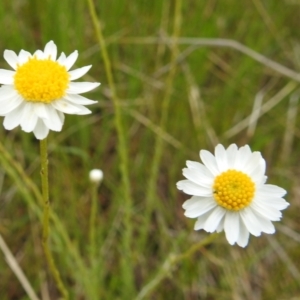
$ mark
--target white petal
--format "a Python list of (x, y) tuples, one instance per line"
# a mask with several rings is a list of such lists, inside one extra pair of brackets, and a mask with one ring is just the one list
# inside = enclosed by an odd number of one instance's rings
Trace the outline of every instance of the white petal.
[(71, 114), (76, 114), (80, 112), (80, 109), (75, 105), (66, 100), (62, 99), (60, 99), (52, 102), (52, 106), (56, 109), (64, 113)]
[(44, 124), (51, 130), (56, 131), (61, 131), (63, 125), (62, 121), (55, 108), (50, 104), (46, 106), (48, 117), (49, 118), (43, 119)]
[(65, 66), (66, 56), (64, 52), (63, 51), (57, 61), (58, 63), (64, 66)]
[(227, 170), (228, 168), (228, 164), (227, 153), (223, 145), (219, 144), (215, 147), (215, 157), (216, 163), (218, 167), (219, 172), (223, 172)]
[(208, 232), (214, 232), (217, 228), (219, 224), (225, 215), (226, 214), (226, 210), (219, 206), (217, 206), (210, 214), (204, 225), (203, 229)]
[(250, 233), (255, 236), (260, 236), (261, 232), (261, 228), (260, 228), (258, 220), (252, 210), (248, 207), (247, 207), (240, 211), (240, 215), (242, 220), (244, 223), (244, 224)]
[(212, 197), (212, 190), (204, 187), (202, 187), (188, 180), (184, 180), (177, 182), (177, 187), (179, 190), (183, 190), (183, 192), (189, 195), (192, 195), (206, 197)]
[(199, 185), (207, 188), (212, 189), (213, 181), (212, 179), (208, 177), (200, 171), (196, 169), (183, 168), (183, 174), (186, 178), (195, 183)]
[[(75, 104), (68, 101), (64, 99), (60, 99), (55, 102), (52, 103), (54, 107), (60, 111), (61, 111), (68, 114), (85, 115), (90, 114), (91, 112), (90, 110), (83, 106), (79, 104)], [(60, 103), (57, 102), (59, 101)]]
[(17, 54), (14, 51), (10, 50), (5, 50), (4, 53), (4, 58), (11, 67), (15, 70), (17, 68), (18, 58)]
[(263, 184), (265, 181), (265, 168), (260, 164), (259, 164), (250, 171), (246, 172), (251, 178), (254, 183), (259, 184)]
[(289, 203), (284, 200), (286, 199), (280, 198), (270, 197), (266, 197), (262, 196), (262, 197), (256, 195), (255, 199), (263, 204), (267, 206), (271, 206), (279, 210), (282, 210), (288, 207), (289, 205)]
[(66, 68), (67, 71), (73, 66), (78, 57), (78, 51), (76, 50), (68, 56), (63, 63), (63, 64)]
[(14, 90), (14, 89), (13, 85), (2, 85), (0, 88), (0, 92), (5, 91), (5, 92), (9, 91)]
[(9, 113), (5, 116), (3, 124), (5, 129), (10, 130), (14, 129), (16, 127), (20, 124), (26, 103), (24, 102), (14, 110)]
[(37, 59), (42, 60), (47, 58), (44, 53), (44, 52), (40, 50), (36, 50), (33, 55), (33, 57), (34, 55)]
[(97, 101), (91, 100), (84, 97), (80, 95), (74, 94), (72, 94), (68, 95), (68, 94), (63, 97), (66, 99), (70, 102), (76, 104), (85, 105), (89, 105), (97, 103)]
[(90, 69), (92, 66), (93, 65), (88, 65), (90, 66), (87, 66), (73, 70), (68, 72), (70, 76), (70, 80), (75, 80), (81, 77), (87, 73)]
[(265, 205), (259, 201), (255, 201), (255, 199), (251, 204), (251, 208), (257, 213), (255, 214), (259, 214), (265, 218), (266, 218), (272, 221), (278, 221), (281, 219), (282, 213), (271, 205)]
[(59, 111), (57, 111), (58, 117), (59, 117), (62, 124), (64, 124), (65, 117), (63, 113)]
[(267, 182), (268, 177), (267, 176), (263, 176), (262, 180), (260, 184), (261, 185), (265, 184), (266, 180)]
[(261, 229), (261, 231), (267, 233), (267, 234), (271, 234), (275, 233), (275, 228), (271, 221), (265, 218), (258, 215), (256, 215), (256, 216), (259, 221)]
[(9, 99), (19, 96), (19, 95), (13, 87), (14, 86), (7, 85), (0, 87), (0, 103), (7, 101), (9, 101)]
[(218, 205), (215, 202), (212, 198), (204, 198), (194, 196), (183, 204), (183, 208), (186, 210), (184, 214), (186, 216), (190, 218), (195, 218), (200, 216), (211, 210)]
[(201, 172), (207, 176), (205, 177), (211, 178), (209, 179), (214, 180), (214, 176), (212, 174), (207, 168), (206, 166), (205, 166), (201, 163), (193, 161), (186, 161), (186, 164), (189, 169), (195, 169)]
[(47, 136), (49, 132), (49, 130), (43, 122), (42, 119), (38, 119), (37, 123), (33, 132), (36, 138), (40, 140), (41, 140), (47, 137)]
[(54, 61), (56, 60), (57, 54), (57, 47), (53, 41), (48, 42), (45, 46), (44, 51), (45, 58), (46, 57), (47, 59), (50, 55), (50, 58)]
[(258, 168), (262, 171), (264, 171), (261, 165), (262, 158), (260, 152), (254, 152), (250, 157), (247, 162), (243, 167), (242, 171), (250, 176), (253, 172), (255, 173), (257, 168)]
[(29, 59), (30, 58), (32, 57), (31, 53), (27, 52), (29, 51), (21, 50), (19, 53), (18, 57), (18, 61), (19, 65), (21, 65), (27, 62)]
[(224, 229), (226, 236), (227, 240), (231, 246), (232, 245), (235, 244), (238, 239), (239, 235), (239, 217), (240, 219), (239, 214), (240, 213), (236, 212), (227, 211), (225, 217), (224, 225)]
[(237, 242), (237, 243), (240, 247), (244, 247), (243, 248), (247, 246), (249, 239), (249, 234), (250, 236), (249, 232), (242, 221), (240, 221), (239, 232), (239, 236)]
[(205, 150), (201, 150), (200, 153), (200, 157), (203, 163), (214, 176), (218, 175), (221, 172), (219, 172), (217, 164), (215, 158), (209, 151)]
[(23, 101), (22, 97), (17, 95), (18, 96), (12, 97), (9, 100), (1, 102), (0, 109), (0, 115), (4, 116), (5, 115), (9, 113), (19, 106), (24, 100)]
[(218, 233), (223, 231), (224, 229), (224, 224), (225, 218), (222, 218), (222, 219), (219, 224), (217, 228), (216, 227), (216, 232), (218, 232)]
[(50, 118), (48, 113), (47, 106), (49, 105), (42, 103), (35, 103), (34, 108), (34, 112), (39, 118), (44, 119), (48, 119)]
[(211, 212), (207, 212), (207, 213), (202, 215), (198, 217), (196, 222), (194, 226), (194, 230), (198, 230), (203, 229), (203, 227), (205, 223), (209, 216), (210, 216)]
[(247, 162), (250, 158), (252, 154), (250, 147), (247, 145), (244, 146), (240, 148), (239, 149), (236, 156), (234, 168), (238, 170), (243, 170), (244, 167)]
[(237, 156), (238, 149), (236, 144), (231, 144), (226, 150), (227, 154), (228, 166), (229, 168), (233, 168), (235, 164), (236, 154)]
[(280, 198), (284, 196), (286, 193), (287, 192), (283, 189), (275, 185), (268, 184), (264, 184), (257, 192), (257, 195), (261, 196), (270, 197), (276, 197)]
[(90, 110), (83, 106), (78, 104), (72, 104), (75, 106), (79, 109), (79, 112), (75, 113), (77, 115), (86, 115), (91, 113), (91, 110)]
[(194, 169), (198, 169), (202, 171), (203, 170), (207, 168), (202, 164), (202, 163), (194, 161), (188, 161), (190, 160), (186, 161), (186, 164), (188, 168)]
[(34, 104), (30, 102), (27, 102), (24, 108), (22, 118), (20, 124), (23, 131), (28, 132), (32, 132), (34, 129), (37, 123), (38, 119), (37, 115), (34, 112)]
[(194, 196), (184, 202), (182, 206), (185, 209), (190, 209), (188, 208), (192, 209), (196, 203), (197, 205), (199, 201), (199, 198), (201, 197)]
[(14, 79), (15, 71), (8, 70), (2, 69), (0, 69), (0, 84), (12, 84), (14, 83)]
[(262, 155), (260, 161), (260, 166), (263, 173), (264, 175), (266, 171), (266, 163), (265, 159), (263, 159)]
[(69, 85), (69, 87), (66, 92), (68, 94), (79, 94), (83, 93), (88, 92), (94, 89), (100, 85), (100, 83), (82, 82), (70, 82)]

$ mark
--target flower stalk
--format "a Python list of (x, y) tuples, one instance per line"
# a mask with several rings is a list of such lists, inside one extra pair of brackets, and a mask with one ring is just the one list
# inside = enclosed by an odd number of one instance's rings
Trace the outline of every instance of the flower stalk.
[(91, 265), (96, 257), (97, 242), (96, 244), (96, 219), (98, 208), (97, 201), (98, 201), (97, 197), (98, 195), (97, 191), (100, 184), (100, 180), (99, 182), (92, 182), (91, 185), (91, 203), (90, 222), (89, 235), (90, 243)]
[(123, 253), (121, 264), (123, 282), (127, 292), (127, 297), (130, 298), (134, 293), (135, 288), (134, 285), (134, 281), (132, 269), (130, 262), (132, 261), (131, 256), (132, 228), (131, 219), (132, 201), (129, 176), (128, 155), (125, 130), (124, 128), (121, 110), (120, 100), (118, 99), (111, 66), (111, 62), (108, 54), (105, 39), (103, 35), (99, 19), (97, 15), (93, 0), (87, 0), (88, 5), (91, 18), (95, 31), (98, 42), (100, 47), (108, 82), (114, 107), (115, 117), (114, 119), (118, 137), (118, 154), (120, 158), (120, 169), (124, 200), (124, 228), (122, 241)]
[(55, 264), (55, 262), (49, 247), (49, 236), (50, 230), (49, 226), (50, 208), (49, 194), (48, 175), (48, 163), (47, 142), (47, 138), (40, 141), (40, 146), (41, 168), (42, 189), (43, 203), (43, 208), (42, 231), (42, 245), (48, 266), (53, 277), (56, 283), (57, 287), (65, 300), (69, 299), (68, 292), (63, 283), (59, 272)]

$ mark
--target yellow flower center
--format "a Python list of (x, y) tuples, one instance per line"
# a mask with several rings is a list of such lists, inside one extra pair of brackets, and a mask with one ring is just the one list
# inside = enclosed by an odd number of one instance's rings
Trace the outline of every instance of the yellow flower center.
[(230, 169), (222, 173), (216, 177), (213, 186), (214, 198), (218, 204), (228, 210), (238, 211), (244, 208), (249, 205), (252, 201), (254, 197), (255, 189), (255, 184), (248, 175), (240, 171)]
[(54, 61), (49, 58), (40, 60), (35, 57), (28, 59), (28, 61), (22, 65), (17, 67), (14, 77), (14, 84), (17, 91), (26, 101), (37, 102), (50, 103), (64, 96), (68, 87), (70, 75), (68, 73), (65, 67)]

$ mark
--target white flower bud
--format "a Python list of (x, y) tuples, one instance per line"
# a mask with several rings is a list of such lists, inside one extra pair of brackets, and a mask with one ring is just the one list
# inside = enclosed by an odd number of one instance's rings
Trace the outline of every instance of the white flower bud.
[(99, 183), (103, 180), (104, 174), (103, 176), (103, 171), (99, 169), (94, 169), (89, 172), (89, 178), (92, 183), (100, 184)]

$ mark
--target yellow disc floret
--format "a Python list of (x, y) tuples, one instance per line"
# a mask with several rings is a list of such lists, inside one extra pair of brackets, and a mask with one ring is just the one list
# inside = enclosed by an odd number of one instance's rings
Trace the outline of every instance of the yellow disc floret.
[(49, 58), (47, 59), (38, 59), (35, 57), (31, 58), (25, 63), (17, 67), (14, 77), (14, 84), (17, 91), (26, 101), (37, 102), (50, 103), (65, 96), (68, 87), (70, 75), (68, 73), (65, 67), (54, 61)]
[(242, 209), (249, 205), (252, 201), (254, 197), (255, 189), (255, 184), (248, 175), (240, 171), (230, 169), (218, 175), (215, 179), (213, 186), (214, 198), (219, 205), (228, 210), (237, 211)]

